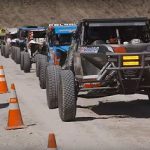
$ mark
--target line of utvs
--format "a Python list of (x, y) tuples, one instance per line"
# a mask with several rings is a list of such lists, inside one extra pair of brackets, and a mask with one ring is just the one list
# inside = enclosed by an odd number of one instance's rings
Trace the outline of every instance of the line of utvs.
[(150, 21), (146, 18), (124, 18), (120, 19), (85, 19), (79, 22), (77, 25), (73, 24), (50, 24), (48, 28), (33, 26), (22, 27), (18, 28), (18, 32), (15, 34), (11, 34), (12, 41), (10, 47), (7, 43), (1, 46), (1, 54), (8, 58), (10, 53), (12, 58), (17, 64), (20, 64), (20, 68), (26, 72), (30, 72), (31, 67), (34, 62), (36, 63), (36, 74), (39, 78), (41, 88), (46, 89), (47, 97), (47, 104), (50, 109), (59, 108), (60, 118), (64, 121), (70, 121), (75, 120), (77, 104), (77, 97), (79, 93), (85, 91), (98, 94), (99, 96), (119, 94), (127, 94), (142, 93), (148, 95), (150, 100)]

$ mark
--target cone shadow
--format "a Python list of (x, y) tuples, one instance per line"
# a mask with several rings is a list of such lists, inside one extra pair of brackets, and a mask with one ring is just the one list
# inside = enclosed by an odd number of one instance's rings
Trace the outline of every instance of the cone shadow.
[(9, 103), (3, 103), (1, 104), (0, 105), (0, 109), (1, 109), (5, 108), (9, 106)]

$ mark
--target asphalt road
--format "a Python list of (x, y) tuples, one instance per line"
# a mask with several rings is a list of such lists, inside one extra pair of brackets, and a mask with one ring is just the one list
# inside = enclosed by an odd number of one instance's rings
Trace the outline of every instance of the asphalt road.
[(150, 103), (145, 95), (129, 95), (125, 96), (121, 95), (117, 95), (108, 97), (98, 98), (78, 98), (78, 103), (77, 116), (76, 121), (72, 122), (62, 122), (59, 117), (58, 109), (53, 110), (49, 110), (47, 106), (46, 97), (46, 91), (41, 89), (40, 88), (38, 79), (35, 73), (35, 68), (34, 64), (31, 73), (25, 73), (21, 71), (19, 65), (15, 64), (13, 60), (4, 58), (5, 57), (0, 56), (0, 65), (4, 66), (7, 83), (10, 88), (10, 83), (15, 83), (16, 88), (24, 123), (28, 127), (24, 129), (14, 130), (9, 131), (4, 129), (7, 125), (8, 107), (8, 102), (10, 94), (0, 94), (0, 150), (42, 150), (47, 149), (48, 134), (51, 132), (55, 132), (58, 147), (63, 150), (150, 150)]

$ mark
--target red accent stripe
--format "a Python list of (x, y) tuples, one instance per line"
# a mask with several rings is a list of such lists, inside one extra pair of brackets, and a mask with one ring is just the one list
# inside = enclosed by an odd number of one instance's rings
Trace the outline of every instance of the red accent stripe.
[(124, 47), (113, 47), (114, 52), (117, 53), (126, 53), (126, 48)]

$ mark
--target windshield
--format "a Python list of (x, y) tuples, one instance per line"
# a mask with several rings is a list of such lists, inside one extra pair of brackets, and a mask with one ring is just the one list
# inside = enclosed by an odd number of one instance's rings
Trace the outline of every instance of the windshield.
[[(81, 38), (82, 40), (83, 38), (82, 44), (85, 45), (90, 45), (94, 43), (92, 42), (99, 41), (100, 44), (105, 44), (103, 43), (109, 44), (107, 43), (116, 44), (122, 44), (124, 42), (129, 42), (133, 39), (139, 39), (144, 43), (146, 43), (150, 41), (150, 35), (147, 26), (119, 26), (121, 27), (113, 26), (115, 27), (111, 26), (104, 27), (102, 26), (96, 26), (88, 27), (90, 26), (85, 26), (84, 33)], [(110, 42), (110, 39), (112, 39), (113, 43)]]
[(55, 34), (54, 36), (53, 34), (52, 41), (51, 39), (52, 44), (56, 46), (56, 45), (59, 46), (57, 45), (61, 46), (64, 46), (71, 45), (72, 35), (73, 34)]
[(47, 31), (33, 31), (33, 38), (45, 38), (46, 32)]

